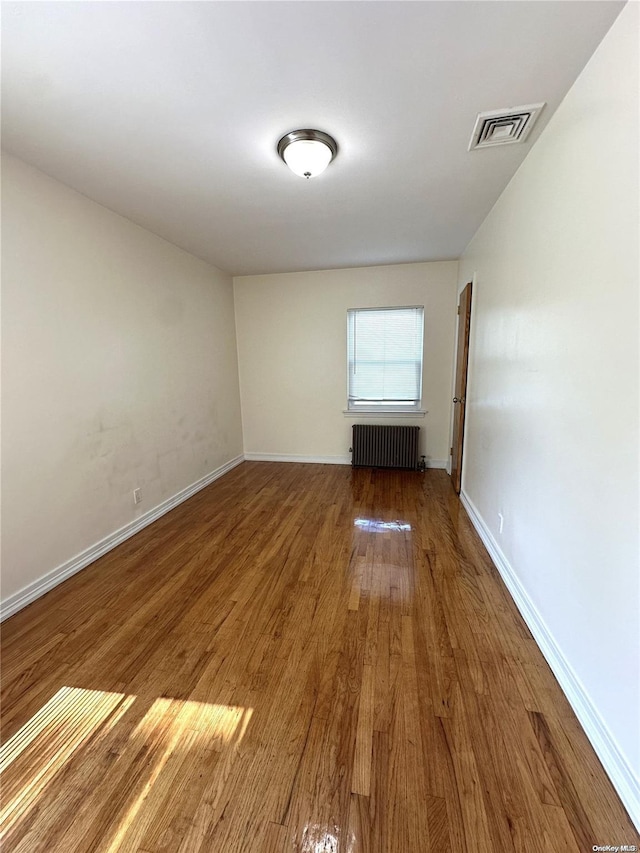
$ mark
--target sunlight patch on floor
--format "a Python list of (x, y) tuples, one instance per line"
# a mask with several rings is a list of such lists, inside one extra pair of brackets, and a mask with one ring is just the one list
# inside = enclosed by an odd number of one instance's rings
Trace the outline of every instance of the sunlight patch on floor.
[(29, 809), (49, 782), (64, 766), (74, 754), (120, 705), (124, 705), (123, 713), (131, 706), (134, 697), (127, 697), (123, 694), (63, 687), (0, 749), (0, 770), (5, 776), (11, 768), (10, 778), (3, 781), (3, 806), (0, 812), (0, 839), (4, 836)]
[[(46, 789), (56, 775), (66, 769), (79, 749), (85, 746), (93, 736), (97, 740), (82, 754), (81, 763), (84, 768), (101, 761), (113, 746), (112, 731), (139, 699), (134, 695), (69, 687), (62, 687), (0, 750), (0, 770), (3, 774), (3, 805), (0, 811), (0, 839), (4, 839), (46, 794)], [(119, 849), (126, 834), (171, 758), (175, 766), (194, 749), (204, 749), (221, 752), (240, 743), (245, 734), (254, 709), (170, 698), (159, 698), (152, 701), (149, 707), (117, 750), (121, 760), (125, 754), (135, 755), (145, 748), (149, 753), (148, 768), (124, 809), (107, 849), (113, 853)], [(75, 777), (72, 771), (66, 783), (73, 786)]]
[[(170, 759), (178, 753), (182, 754), (206, 743), (207, 748), (220, 751), (227, 745), (237, 746), (243, 738), (254, 709), (163, 698), (158, 698), (135, 729), (132, 738), (145, 741), (156, 736), (158, 730), (162, 730), (162, 749), (154, 757), (148, 778), (120, 819), (116, 831), (104, 853), (116, 853), (123, 845), (125, 837), (129, 835), (133, 822)], [(130, 845), (134, 840), (128, 837), (127, 841)]]

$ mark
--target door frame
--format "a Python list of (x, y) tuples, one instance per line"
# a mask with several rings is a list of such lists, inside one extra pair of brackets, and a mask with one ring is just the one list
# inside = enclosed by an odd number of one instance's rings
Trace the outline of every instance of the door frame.
[[(471, 276), (462, 278), (458, 286), (455, 303), (456, 310), (451, 383), (450, 408), (450, 420), (449, 441), (450, 447), (446, 469), (451, 478), (453, 462), (452, 450), (453, 444), (455, 418), (456, 414), (453, 399), (456, 394), (458, 337), (459, 333), (458, 312), (461, 295), (467, 285), (471, 284), (471, 298), (469, 346), (470, 353), (473, 322), (477, 300), (477, 274), (475, 269)], [(467, 425), (466, 406), (465, 402), (465, 415), (462, 433), (462, 444), (463, 448), (460, 478), (461, 487), (460, 493), (464, 492), (465, 455), (464, 450), (466, 442)], [(470, 384), (469, 357), (467, 365), (467, 381), (465, 398), (469, 399)]]

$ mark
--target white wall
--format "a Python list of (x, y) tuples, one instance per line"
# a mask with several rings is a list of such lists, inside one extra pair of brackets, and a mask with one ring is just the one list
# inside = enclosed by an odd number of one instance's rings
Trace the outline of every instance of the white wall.
[[(8, 155), (2, 155), (2, 293), (3, 352), (2, 364), (3, 420), (2, 426), (3, 600), (242, 452), (232, 278)], [(143, 502), (134, 508), (132, 489), (141, 487)]]
[[(638, 5), (631, 2), (623, 11), (525, 161), (473, 239), (460, 262), (459, 287), (475, 274), (463, 487), (576, 679), (577, 688), (610, 734), (612, 755), (617, 744), (628, 769), (640, 767), (639, 506), (638, 498), (639, 400), (638, 341), (639, 337), (638, 104)], [(499, 534), (498, 513), (504, 514), (504, 532)]]
[[(425, 345), (423, 379), (423, 405), (428, 412), (424, 419), (387, 419), (379, 422), (420, 425), (423, 451), (432, 464), (444, 464), (448, 457), (452, 352), (456, 315), (457, 261), (240, 277), (234, 279), (234, 283), (245, 451), (262, 455), (277, 454), (349, 460), (353, 414), (346, 416), (346, 313), (348, 308), (403, 305), (425, 305)], [(360, 422), (376, 423), (375, 418)]]

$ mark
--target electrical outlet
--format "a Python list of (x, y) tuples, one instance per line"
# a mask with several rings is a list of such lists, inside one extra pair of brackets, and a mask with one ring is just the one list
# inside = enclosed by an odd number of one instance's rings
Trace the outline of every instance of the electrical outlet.
[(142, 498), (141, 494), (141, 490), (140, 488), (136, 488), (133, 492), (133, 496), (134, 504), (138, 504), (141, 502)]
[(502, 513), (498, 513), (499, 525), (499, 531), (500, 535), (503, 531), (504, 519)]

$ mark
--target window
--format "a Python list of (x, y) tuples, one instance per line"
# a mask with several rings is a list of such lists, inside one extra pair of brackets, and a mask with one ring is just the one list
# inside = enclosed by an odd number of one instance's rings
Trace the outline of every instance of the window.
[(419, 410), (421, 405), (424, 307), (351, 309), (347, 312), (348, 368), (348, 411), (388, 411), (409, 412)]

